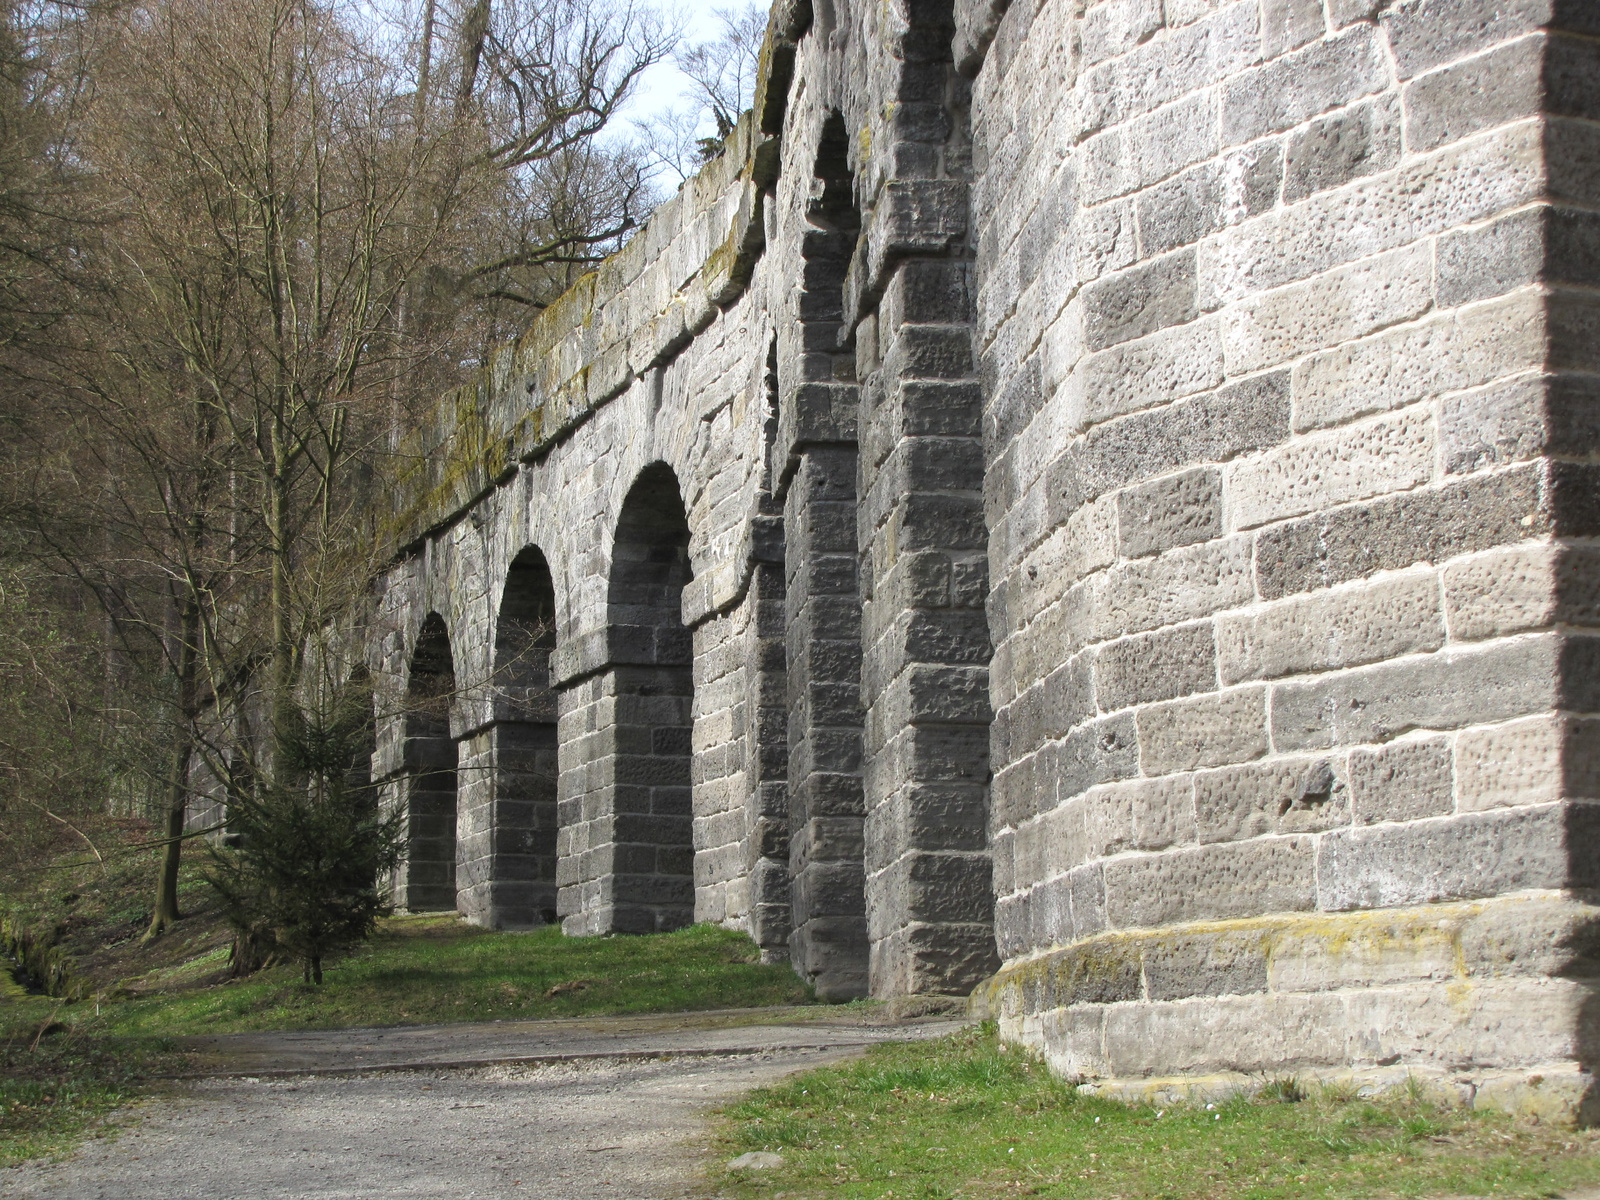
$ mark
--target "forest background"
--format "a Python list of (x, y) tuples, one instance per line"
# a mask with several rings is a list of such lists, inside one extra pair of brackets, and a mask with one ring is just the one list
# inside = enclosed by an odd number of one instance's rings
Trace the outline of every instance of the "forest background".
[(366, 877), (383, 866), (382, 816), (361, 782), (363, 730), (374, 717), (352, 657), (379, 562), (361, 512), (396, 462), (402, 430), (595, 263), (625, 243), (669, 191), (712, 156), (749, 98), (766, 12), (756, 6), (688, 13), (628, 0), (416, 0), (403, 11), (330, 0), (13, 0), (0, 6), (0, 865), (25, 866), (68, 837), (97, 859), (102, 818), (143, 818), (166, 853), (151, 885), (150, 939), (176, 920), (179, 845), (200, 830), (191, 820), (201, 801), (264, 831), (317, 840), (317, 804), (367, 820)]

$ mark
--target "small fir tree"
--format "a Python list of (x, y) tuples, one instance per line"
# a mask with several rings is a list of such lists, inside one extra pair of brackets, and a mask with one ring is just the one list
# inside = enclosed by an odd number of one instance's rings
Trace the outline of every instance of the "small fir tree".
[(371, 740), (370, 706), (348, 689), (328, 711), (290, 706), (275, 719), (273, 769), (261, 772), (246, 795), (233, 797), (229, 809), (230, 845), (214, 847), (207, 879), (219, 895), (235, 935), (233, 969), (239, 976), (286, 957), (300, 961), (306, 983), (321, 983), (324, 956), (370, 938), (377, 918), (391, 911), (380, 880), (399, 863), (402, 845), (401, 814), (381, 812), (366, 769)]

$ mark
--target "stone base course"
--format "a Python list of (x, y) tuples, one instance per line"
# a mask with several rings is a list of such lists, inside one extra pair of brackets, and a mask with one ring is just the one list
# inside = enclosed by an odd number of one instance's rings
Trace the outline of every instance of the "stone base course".
[(1308, 1091), (1324, 1088), (1327, 1094), (1362, 1097), (1421, 1093), (1446, 1103), (1509, 1114), (1524, 1119), (1590, 1126), (1600, 1122), (1600, 1084), (1593, 1075), (1566, 1061), (1515, 1070), (1444, 1071), (1432, 1068), (1371, 1067), (1351, 1068), (1318, 1068), (1250, 1074), (1192, 1074), (1159, 1078), (1102, 1080), (1078, 1085), (1079, 1093), (1130, 1103), (1166, 1107), (1220, 1103), (1236, 1097), (1253, 1095), (1266, 1086), (1291, 1078)]
[[(1162, 1097), (1191, 1088), (1240, 1087), (1245, 1078), (1310, 1072), (1313, 1078), (1376, 1084), (1399, 1071), (1469, 1089), (1465, 1098), (1514, 1106), (1535, 1102), (1513, 1085), (1519, 1073), (1563, 1078), (1562, 1094), (1592, 1116), (1587, 1079), (1572, 1073), (1593, 1054), (1592, 1016), (1600, 980), (1594, 968), (1600, 908), (1555, 892), (1530, 892), (1474, 903), (1189, 923), (1103, 934), (1009, 965), (972, 994), (972, 1015), (998, 1020), (1003, 1039), (1036, 1049), (1060, 1073), (1112, 1094)], [(1239, 1077), (1228, 1083), (1201, 1083), (1212, 1076)]]

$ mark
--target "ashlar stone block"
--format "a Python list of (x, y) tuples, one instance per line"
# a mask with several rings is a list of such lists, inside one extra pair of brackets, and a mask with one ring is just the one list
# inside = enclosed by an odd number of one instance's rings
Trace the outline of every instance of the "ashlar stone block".
[(1441, 648), (1445, 639), (1442, 597), (1438, 578), (1431, 572), (1386, 578), (1366, 585), (1348, 587), (1280, 601), (1262, 609), (1218, 616), (1217, 627), (1219, 673), (1224, 684), (1350, 667)]
[(1392, 821), (1410, 821), (1425, 817), (1448, 815), (1455, 808), (1451, 740), (1443, 737), (1408, 738), (1377, 748), (1352, 750), (1349, 759), (1349, 777), (1352, 805), (1356, 822), (1364, 825)]

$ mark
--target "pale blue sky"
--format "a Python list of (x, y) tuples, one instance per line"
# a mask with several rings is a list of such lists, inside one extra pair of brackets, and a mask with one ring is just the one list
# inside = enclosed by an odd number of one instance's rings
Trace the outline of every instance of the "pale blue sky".
[[(650, 113), (683, 105), (686, 80), (669, 59), (652, 69), (642, 81), (630, 107), (630, 117), (646, 118)], [(718, 35), (722, 29), (713, 12), (717, 5), (704, 0), (681, 0), (677, 5), (659, 5), (664, 11), (676, 10), (683, 23), (685, 39), (690, 42), (707, 40)]]

